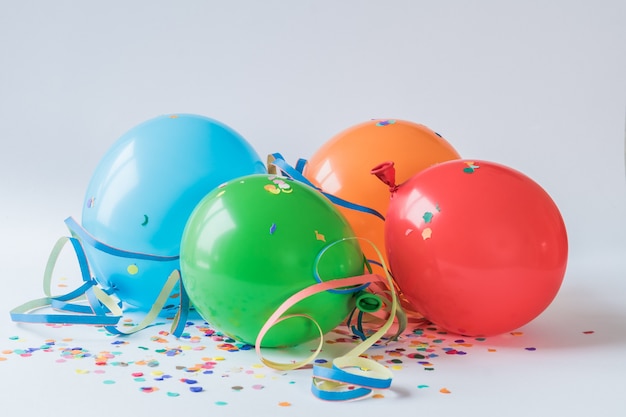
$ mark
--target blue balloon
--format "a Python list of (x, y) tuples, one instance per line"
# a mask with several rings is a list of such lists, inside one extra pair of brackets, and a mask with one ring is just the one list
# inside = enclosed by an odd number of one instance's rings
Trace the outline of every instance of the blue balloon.
[(190, 214), (203, 197), (222, 183), (241, 176), (266, 172), (265, 166), (254, 149), (242, 136), (221, 122), (200, 115), (181, 114), (161, 116), (147, 121), (131, 129), (116, 142), (99, 163), (88, 186), (82, 212), (82, 228), (76, 224), (76, 233), (81, 239), (92, 273), (99, 284), (122, 301), (143, 310), (151, 308), (169, 275), (179, 267), (179, 256), (182, 234)]

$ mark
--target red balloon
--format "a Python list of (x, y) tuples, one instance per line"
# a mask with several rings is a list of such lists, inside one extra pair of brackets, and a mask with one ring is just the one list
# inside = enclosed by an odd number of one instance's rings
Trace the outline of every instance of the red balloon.
[(546, 191), (529, 177), (511, 168), (488, 161), (453, 160), (435, 165), (418, 173), (399, 186), (394, 185), (390, 172), (394, 163), (382, 164), (371, 171), (390, 187), (391, 197), (385, 224), (385, 243), (391, 271), (397, 284), (415, 309), (431, 321), (447, 331), (468, 336), (489, 336), (511, 331), (530, 322), (545, 310), (555, 297), (562, 283), (567, 264), (568, 244), (565, 225), (558, 208)]

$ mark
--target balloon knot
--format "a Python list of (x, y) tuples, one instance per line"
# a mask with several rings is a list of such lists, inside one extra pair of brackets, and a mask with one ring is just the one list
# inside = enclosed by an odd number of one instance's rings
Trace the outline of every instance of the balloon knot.
[(379, 179), (389, 187), (389, 192), (394, 193), (398, 187), (395, 183), (395, 173), (394, 162), (388, 161), (380, 164), (375, 167), (371, 170), (371, 174), (375, 175)]

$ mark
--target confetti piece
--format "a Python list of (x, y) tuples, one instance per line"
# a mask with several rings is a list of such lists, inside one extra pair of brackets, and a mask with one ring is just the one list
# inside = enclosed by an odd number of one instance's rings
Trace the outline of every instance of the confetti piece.
[(450, 391), (446, 388), (442, 388), (438, 391), (440, 391), (440, 393), (445, 394), (449, 394), (452, 392)]
[(463, 170), (464, 173), (471, 174), (475, 172), (475, 170), (480, 168), (481, 167), (477, 165), (476, 166), (474, 162), (466, 162), (467, 168), (466, 166)]
[(269, 192), (276, 195), (279, 194), (280, 194), (281, 190), (277, 187), (274, 185), (269, 184), (264, 186), (264, 189)]
[(375, 394), (371, 397), (374, 399), (380, 399), (384, 398), (384, 395), (382, 394), (377, 393), (379, 394)]
[(167, 396), (172, 397), (176, 397), (180, 396), (180, 394), (175, 392), (167, 392)]
[(227, 402), (223, 401), (217, 401), (216, 400), (215, 405), (220, 406), (224, 406), (228, 404)]
[(127, 267), (127, 272), (131, 275), (136, 275), (139, 271), (139, 270), (136, 264), (132, 264)]
[(433, 214), (432, 212), (425, 212), (423, 216), (423, 219), (425, 223), (431, 223), (432, 220), (434, 215)]
[(583, 331), (583, 334), (590, 335), (588, 334), (593, 334), (596, 332), (592, 330), (587, 330), (589, 331)]
[(292, 405), (290, 402), (285, 401), (283, 402), (279, 402), (278, 405), (282, 407), (288, 407)]
[(321, 241), (326, 242), (325, 237), (322, 233), (321, 235), (316, 229), (315, 232), (316, 239)]
[(382, 120), (377, 122), (376, 125), (376, 126), (381, 127), (395, 124), (396, 122), (396, 120), (392, 120), (393, 119), (389, 120)]
[(537, 349), (534, 347), (526, 347), (525, 350), (530, 351), (534, 351)]
[(190, 385), (197, 384), (198, 381), (197, 380), (182, 378), (180, 381)]
[(429, 385), (418, 385), (417, 387), (418, 389), (422, 389), (429, 388)]
[(107, 385), (111, 385), (116, 383), (116, 381), (112, 380), (105, 380), (104, 379), (103, 384)]
[(422, 236), (423, 240), (425, 240), (430, 239), (432, 235), (432, 231), (431, 228), (425, 228), (422, 232)]
[(276, 230), (276, 225), (274, 222), (270, 227), (269, 232), (270, 234), (274, 234)]
[(203, 391), (203, 388), (200, 386), (193, 386), (189, 387), (189, 389), (191, 392), (198, 393)]
[(515, 332), (513, 332), (509, 333), (513, 336), (514, 336), (518, 337), (523, 335), (523, 332), (517, 331)]

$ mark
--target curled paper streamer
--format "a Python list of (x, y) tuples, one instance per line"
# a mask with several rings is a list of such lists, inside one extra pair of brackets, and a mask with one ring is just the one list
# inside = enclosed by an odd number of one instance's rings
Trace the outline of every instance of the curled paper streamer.
[[(263, 364), (274, 369), (286, 371), (302, 368), (315, 360), (321, 351), (323, 344), (323, 334), (321, 328), (313, 318), (307, 315), (284, 315), (287, 310), (298, 302), (321, 291), (350, 287), (361, 288), (375, 282), (385, 282), (390, 290), (390, 299), (389, 314), (386, 320), (377, 331), (343, 356), (334, 359), (329, 366), (313, 365), (312, 393), (320, 399), (331, 401), (346, 401), (360, 399), (368, 396), (375, 389), (386, 389), (391, 386), (392, 374), (388, 368), (370, 359), (361, 357), (362, 354), (384, 336), (392, 326), (396, 317), (403, 317), (401, 310), (390, 274), (386, 273), (384, 277), (370, 273), (358, 276), (319, 282), (301, 290), (287, 299), (269, 318), (259, 332), (255, 344), (256, 352)], [(264, 358), (261, 351), (261, 342), (270, 328), (282, 321), (296, 316), (310, 319), (320, 332), (320, 340), (318, 346), (309, 357), (294, 363), (280, 363)], [(357, 303), (374, 312), (380, 298), (361, 293), (357, 297)], [(360, 238), (345, 238), (364, 240), (373, 246), (386, 272), (386, 269), (381, 253), (370, 241)], [(396, 337), (404, 330), (405, 321), (400, 324)]]
[[(118, 327), (118, 323), (123, 316), (121, 302), (102, 289), (95, 279), (91, 278), (87, 259), (81, 243), (77, 237), (61, 237), (53, 247), (44, 271), (43, 288), (45, 297), (29, 301), (11, 310), (10, 315), (13, 322), (97, 325), (104, 326), (109, 333), (120, 335), (126, 335), (138, 332), (152, 325), (167, 301), (172, 290), (178, 284), (181, 290), (180, 305), (172, 325), (172, 334), (179, 337), (184, 329), (189, 306), (189, 302), (180, 277), (180, 272), (177, 268), (171, 272), (154, 303), (143, 319), (135, 326), (129, 329)], [(66, 294), (53, 297), (51, 289), (52, 276), (58, 259), (64, 247), (70, 241), (76, 256), (81, 274), (83, 284), (74, 290)], [(52, 308), (57, 313), (37, 313), (44, 308)]]
[(277, 168), (281, 171), (283, 175), (303, 183), (315, 189), (320, 192), (330, 200), (334, 204), (350, 209), (373, 215), (384, 221), (385, 217), (380, 213), (372, 208), (363, 206), (352, 202), (347, 201), (332, 194), (323, 191), (317, 187), (302, 174), (307, 161), (303, 159), (298, 160), (298, 162), (295, 168), (288, 164), (280, 153), (274, 153), (269, 155), (267, 159), (268, 169), (268, 173), (273, 174), (277, 174)]

